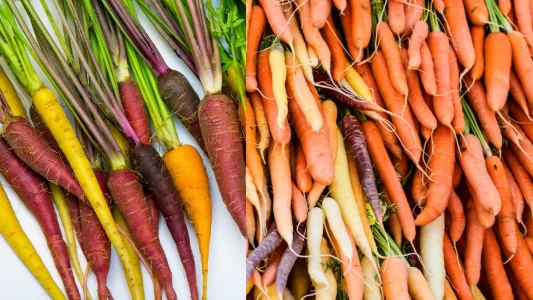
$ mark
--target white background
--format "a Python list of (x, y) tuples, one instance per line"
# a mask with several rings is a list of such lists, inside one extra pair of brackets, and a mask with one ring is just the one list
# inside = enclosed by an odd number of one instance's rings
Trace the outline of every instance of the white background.
[[(209, 268), (208, 293), (209, 299), (243, 299), (245, 288), (245, 241), (227, 210), (220, 196), (212, 170), (204, 154), (200, 150), (205, 162), (210, 181), (213, 215)], [(50, 299), (47, 294), (11, 249), (4, 239), (0, 237), (0, 299), (13, 300), (25, 300)], [(21, 224), (24, 230), (34, 245), (57, 284), (64, 290), (61, 280), (54, 264), (43, 234), (36, 220), (0, 174), (0, 180), (6, 191)], [(174, 242), (161, 216), (159, 225), (161, 242), (167, 256), (173, 275), (174, 288), (179, 299), (190, 299), (190, 294), (183, 268)], [(141, 23), (157, 46), (170, 67), (179, 71), (189, 78), (191, 83), (199, 95), (203, 98), (204, 93), (199, 82), (166, 44), (142, 13), (140, 13)], [(111, 266), (107, 283), (112, 294), (116, 300), (130, 299), (129, 293), (120, 261), (112, 247)], [(200, 258), (196, 236), (191, 223), (187, 223), (196, 265), (199, 291), (201, 296), (202, 279)], [(195, 141), (175, 118), (176, 127), (181, 141), (199, 148)], [(143, 268), (143, 277), (146, 299), (154, 299), (153, 287), (147, 271)], [(93, 299), (97, 299), (96, 281), (92, 273), (88, 281), (89, 290)], [(44, 13), (38, 0), (32, 0), (43, 21), (48, 24)], [(15, 78), (2, 58), (0, 63), (11, 79)], [(78, 253), (83, 270), (87, 262), (78, 246)], [(27, 95), (19, 93), (27, 105), (30, 101)], [(45, 76), (40, 73), (48, 87), (52, 87)], [(50, 9), (54, 10), (53, 1), (48, 1)], [(23, 91), (17, 86), (18, 92)], [(81, 285), (77, 282), (81, 292)]]

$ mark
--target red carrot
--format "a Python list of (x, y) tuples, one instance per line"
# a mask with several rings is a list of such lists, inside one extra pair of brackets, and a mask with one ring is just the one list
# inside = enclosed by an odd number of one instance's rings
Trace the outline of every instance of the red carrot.
[(130, 79), (119, 83), (120, 99), (127, 119), (132, 128), (142, 144), (151, 144), (151, 138), (150, 121), (148, 117), (148, 113), (138, 86), (136, 82), (130, 78)]

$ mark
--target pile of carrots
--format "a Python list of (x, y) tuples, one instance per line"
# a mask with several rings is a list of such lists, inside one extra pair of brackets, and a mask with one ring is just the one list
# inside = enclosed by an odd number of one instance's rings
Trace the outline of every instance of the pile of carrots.
[(530, 1), (481, 0), (391, 0), (387, 1), (351, 0), (320, 0), (285, 2), (270, 0), (251, 1), (247, 2), (247, 43), (246, 88), (248, 99), (241, 117), (245, 122), (246, 156), (247, 236), (249, 245), (246, 264), (247, 294), (250, 299), (411, 299), (533, 299), (533, 280), (529, 274), (533, 267), (533, 88), (529, 82), (533, 73), (533, 7)]

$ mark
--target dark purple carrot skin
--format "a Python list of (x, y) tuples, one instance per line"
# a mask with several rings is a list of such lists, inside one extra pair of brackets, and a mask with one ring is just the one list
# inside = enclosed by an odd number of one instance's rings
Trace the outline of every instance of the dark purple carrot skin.
[(156, 202), (154, 197), (149, 190), (145, 189), (144, 191), (146, 196), (146, 200), (150, 209), (150, 213), (152, 217), (154, 229), (158, 234), (159, 230), (159, 209)]
[(200, 103), (200, 99), (185, 76), (179, 72), (174, 70), (172, 70), (159, 77), (158, 86), (161, 97), (169, 107), (172, 113), (175, 113), (178, 118), (195, 139), (204, 152), (206, 151), (206, 147), (198, 118), (198, 108)]
[(65, 157), (57, 142), (54, 138), (52, 134), (33, 105), (30, 108), (29, 112), (33, 125), (35, 129), (41, 136), (46, 142), (52, 150), (58, 154), (61, 158), (63, 162), (67, 162)]
[[(110, 264), (110, 256), (111, 252), (110, 242), (105, 231), (92, 207), (91, 207), (80, 201), (79, 206), (80, 216), (84, 253), (91, 268), (97, 280), (98, 288), (98, 293), (99, 299), (107, 299), (110, 295), (106, 285)], [(96, 168), (94, 172), (109, 206), (111, 202), (109, 192), (106, 185), (107, 177), (106, 173)]]
[(287, 248), (284, 252), (279, 263), (277, 272), (276, 277), (276, 290), (278, 294), (281, 294), (284, 290), (286, 286), (289, 275), (298, 257), (295, 253), (300, 254), (303, 249), (305, 245), (305, 239), (303, 238), (305, 233), (305, 223), (300, 223), (300, 224), (294, 234), (294, 238), (291, 249)]
[(376, 185), (372, 165), (366, 146), (365, 138), (362, 131), (360, 123), (354, 115), (346, 115), (343, 120), (343, 126), (345, 133), (345, 141), (348, 152), (355, 162), (363, 190), (371, 206), (374, 213), (378, 219), (379, 223), (382, 224), (382, 213), (379, 196)]
[(251, 252), (247, 258), (246, 263), (246, 280), (248, 281), (256, 267), (266, 258), (281, 244), (282, 240), (281, 236), (279, 234), (275, 221), (274, 221), (270, 227), (268, 233), (260, 244)]
[[(366, 101), (360, 97), (356, 95), (352, 95), (350, 96), (343, 94), (333, 87), (332, 81), (324, 74), (317, 72), (313, 72), (314, 80), (315, 78), (316, 83), (320, 85), (320, 89), (326, 94), (330, 96), (335, 100), (352, 108), (360, 110), (373, 111), (379, 112), (384, 111), (378, 104), (372, 103)], [(330, 88), (325, 86), (332, 86)]]
[(148, 113), (138, 86), (134, 80), (129, 79), (119, 83), (119, 90), (121, 102), (127, 119), (136, 134), (139, 138), (140, 143), (145, 144), (151, 144), (151, 135), (150, 124), (148, 116)]
[(108, 175), (107, 186), (114, 202), (120, 212), (124, 217), (127, 225), (130, 229), (132, 233), (132, 238), (135, 244), (141, 253), (147, 260), (161, 284), (168, 300), (176, 300), (177, 297), (172, 285), (172, 274), (164, 251), (160, 243), (159, 238), (152, 224), (153, 220), (141, 184), (133, 171), (126, 169), (123, 170), (113, 171)]
[(37, 220), (45, 236), (56, 267), (59, 273), (64, 285), (69, 299), (81, 299), (71, 267), (67, 246), (63, 239), (55, 211), (53, 205), (52, 199), (48, 189), (47, 183), (43, 178), (26, 166), (10, 148), (3, 138), (0, 138), (0, 156), (2, 159), (0, 166), (0, 171), (19, 197), (30, 210)]
[(219, 187), (222, 198), (235, 222), (236, 222), (242, 235), (246, 237), (246, 205), (245, 184), (244, 180), (245, 176), (245, 165), (241, 124), (235, 102), (229, 96), (222, 94), (213, 94), (205, 97), (201, 102), (199, 109), (199, 118), (202, 131), (206, 145), (208, 155)]
[(15, 117), (6, 124), (4, 129), (3, 136), (16, 154), (22, 161), (36, 172), (50, 181), (58, 185), (68, 192), (73, 194), (80, 199), (83, 198), (83, 192), (72, 171), (69, 166), (65, 165), (57, 153), (53, 151), (35, 129), (24, 119), (20, 117)]
[(144, 182), (153, 196), (163, 216), (176, 245), (186, 274), (192, 299), (195, 300), (199, 299), (194, 257), (192, 252), (189, 234), (186, 225), (184, 215), (179, 198), (172, 180), (171, 175), (158, 152), (150, 145), (138, 145), (133, 150), (130, 156), (131, 163), (134, 169), (142, 175)]

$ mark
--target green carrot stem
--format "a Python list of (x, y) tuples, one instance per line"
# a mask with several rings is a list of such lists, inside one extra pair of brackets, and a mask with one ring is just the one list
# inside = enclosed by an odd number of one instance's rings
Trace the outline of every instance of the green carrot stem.
[(468, 123), (471, 131), (479, 140), (486, 155), (488, 156), (492, 156), (492, 152), (477, 122), (475, 115), (470, 106), (466, 101), (463, 97), (462, 97), (461, 102), (463, 109), (466, 123)]

